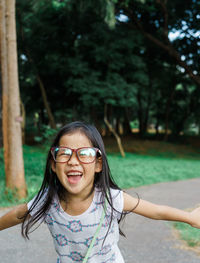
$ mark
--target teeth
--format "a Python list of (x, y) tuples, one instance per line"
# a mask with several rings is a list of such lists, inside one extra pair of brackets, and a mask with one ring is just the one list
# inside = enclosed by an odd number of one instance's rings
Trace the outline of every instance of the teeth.
[(79, 176), (83, 174), (79, 172), (72, 172), (67, 174), (69, 176)]

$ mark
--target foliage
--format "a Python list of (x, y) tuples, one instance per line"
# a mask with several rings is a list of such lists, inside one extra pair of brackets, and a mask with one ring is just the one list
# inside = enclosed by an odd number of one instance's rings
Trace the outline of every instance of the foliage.
[[(17, 19), (21, 96), (26, 108), (27, 119), (31, 119), (36, 112), (39, 116), (39, 125), (48, 124), (48, 118), (43, 105), (42, 97), (40, 93), (37, 77), (38, 73), (46, 90), (49, 103), (57, 123), (63, 124), (71, 120), (82, 119), (102, 125), (104, 112), (104, 103), (109, 105), (109, 119), (113, 124), (116, 120), (124, 124), (137, 119), (141, 135), (146, 133), (149, 123), (164, 127), (168, 126), (174, 135), (178, 135), (193, 124), (199, 125), (199, 118), (198, 109), (200, 105), (200, 96), (199, 87), (193, 83), (181, 66), (177, 66), (177, 61), (161, 48), (157, 46), (146, 38), (144, 32), (150, 35), (169, 47), (173, 47), (196, 75), (198, 75), (198, 63), (199, 51), (198, 28), (199, 16), (197, 12), (199, 1), (188, 1), (180, 5), (180, 1), (168, 2), (165, 9), (155, 1), (119, 1), (115, 0), (93, 1), (80, 0), (50, 1), (28, 1), (18, 0), (17, 5)], [(176, 32), (177, 36), (168, 42), (165, 36)], [(182, 89), (173, 88), (182, 86)]]
[(49, 143), (51, 143), (53, 139), (56, 135), (58, 131), (57, 129), (53, 129), (51, 128), (47, 125), (43, 125), (41, 128), (41, 135), (39, 136), (35, 136), (34, 139), (35, 141), (44, 146), (47, 146), (51, 144)]

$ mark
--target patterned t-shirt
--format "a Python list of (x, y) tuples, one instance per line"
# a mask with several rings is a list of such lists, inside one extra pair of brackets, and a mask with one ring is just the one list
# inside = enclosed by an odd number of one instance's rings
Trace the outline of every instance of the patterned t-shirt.
[[(103, 211), (102, 196), (101, 192), (96, 188), (93, 200), (89, 208), (83, 213), (77, 216), (72, 216), (66, 213), (62, 208), (57, 197), (54, 198), (52, 204), (45, 217), (45, 222), (48, 226), (54, 241), (55, 249), (58, 255), (57, 263), (69, 263), (82, 262), (98, 226)], [(117, 244), (119, 239), (119, 233), (118, 220), (120, 217), (123, 210), (123, 191), (111, 189), (111, 193), (113, 205), (116, 210), (113, 214), (113, 219), (108, 233), (107, 234), (111, 216), (111, 209), (108, 203), (105, 217), (103, 223), (88, 260), (88, 263), (124, 263), (123, 259)], [(34, 199), (28, 203), (28, 208), (30, 208)], [(42, 200), (35, 208), (36, 210), (41, 204)], [(35, 214), (35, 210), (32, 210), (31, 215)], [(107, 233), (106, 239), (104, 239)]]

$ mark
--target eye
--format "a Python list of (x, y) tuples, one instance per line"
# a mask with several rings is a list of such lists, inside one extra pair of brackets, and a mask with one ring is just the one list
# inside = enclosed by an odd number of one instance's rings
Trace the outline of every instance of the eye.
[(71, 150), (67, 148), (58, 148), (57, 155), (61, 156), (64, 155), (68, 155), (66, 156), (71, 155)]
[(65, 148), (65, 150), (64, 148), (62, 154), (67, 155), (71, 155), (71, 152), (73, 152), (69, 149)]
[(83, 157), (86, 156), (93, 156), (93, 158), (96, 154), (95, 150), (92, 148), (84, 148), (86, 149), (82, 149), (79, 151), (79, 155)]

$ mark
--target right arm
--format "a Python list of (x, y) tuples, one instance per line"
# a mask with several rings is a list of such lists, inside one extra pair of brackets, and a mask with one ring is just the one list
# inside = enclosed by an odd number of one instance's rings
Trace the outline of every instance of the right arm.
[(27, 204), (23, 204), (14, 208), (10, 211), (1, 217), (0, 218), (0, 231), (10, 227), (14, 226), (23, 222), (23, 217), (28, 211), (28, 209)]

